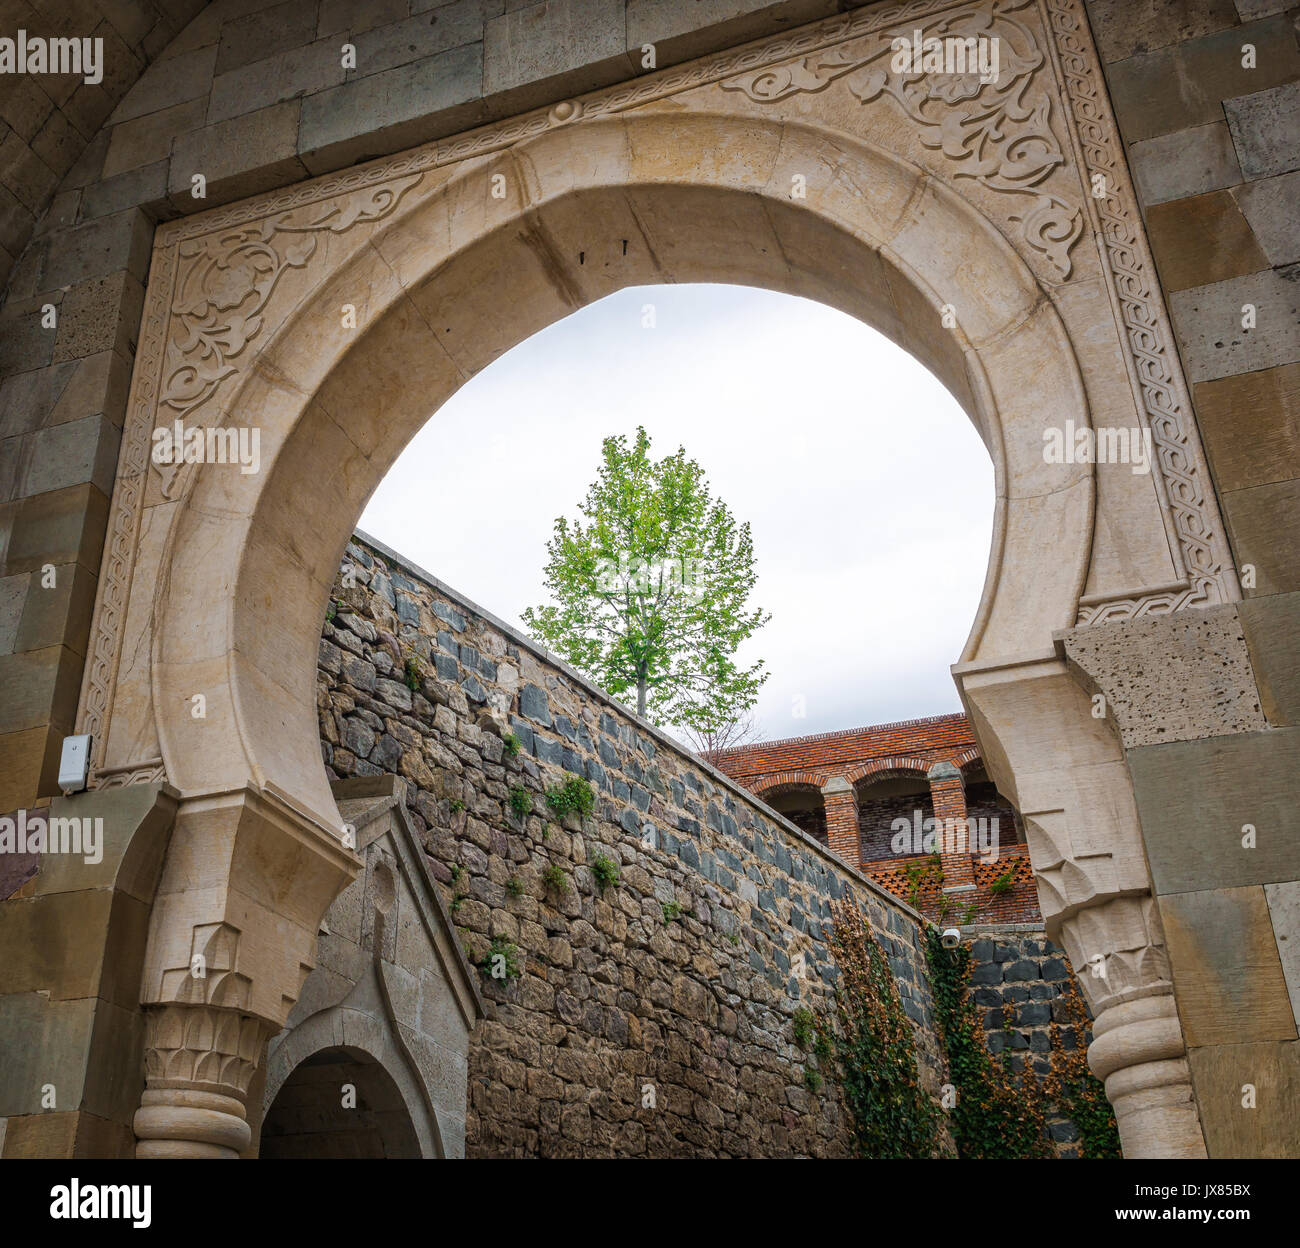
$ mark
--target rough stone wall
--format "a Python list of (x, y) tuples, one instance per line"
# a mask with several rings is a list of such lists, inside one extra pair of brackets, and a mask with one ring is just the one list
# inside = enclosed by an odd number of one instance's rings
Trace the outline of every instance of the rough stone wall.
[[(790, 825), (485, 614), (375, 544), (352, 544), (344, 562), (356, 585), (336, 585), (337, 612), (323, 630), (318, 683), (323, 759), (335, 777), (395, 771), (409, 782), (405, 798), (471, 959), (481, 959), (494, 936), (518, 947), (521, 977), (481, 982), (491, 1010), (472, 1041), (467, 1122), (467, 1155), (838, 1156), (849, 1153), (847, 1122), (832, 1080), (814, 1094), (804, 1083), (805, 1055), (792, 1041), (792, 1012), (825, 1005), (832, 971), (824, 941), (831, 901), (849, 894), (863, 905), (890, 959), (908, 1015), (915, 1021), (925, 1080), (936, 1088), (941, 1068), (917, 917)], [(594, 815), (581, 823), (548, 819), (541, 793), (569, 773), (586, 776), (597, 794)], [(602, 889), (592, 872), (598, 855), (618, 863), (620, 881)], [(527, 790), (536, 812), (520, 819), (509, 808), (512, 789)], [(403, 679), (409, 657), (422, 669), (413, 691)], [(505, 727), (523, 746), (512, 758), (499, 734)], [(559, 888), (543, 879), (555, 867), (564, 879)]]
[[(1064, 998), (1074, 977), (1066, 952), (1049, 940), (1042, 930), (1023, 931), (1015, 927), (995, 926), (978, 929), (972, 939), (971, 997), (981, 1019), (991, 1053), (998, 1054), (1010, 1048), (1012, 1069), (1020, 1073), (1028, 1065), (1040, 1078), (1049, 1074), (1052, 1030), (1058, 1030), (1064, 1047), (1072, 1050), (1080, 1040)], [(1059, 1114), (1048, 1117), (1048, 1131), (1058, 1158), (1079, 1157), (1079, 1133), (1075, 1124)], [(1085, 1045), (1091, 1041), (1090, 1031), (1081, 1039)]]

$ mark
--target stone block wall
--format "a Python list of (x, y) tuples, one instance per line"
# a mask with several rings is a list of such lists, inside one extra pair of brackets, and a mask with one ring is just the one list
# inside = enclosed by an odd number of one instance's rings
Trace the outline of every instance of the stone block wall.
[[(1300, 198), (1300, 6), (1289, 0), (1185, 0), (1176, 4), (1134, 4), (1129, 0), (1085, 0), (1191, 390), (1197, 420), (1242, 583), (1243, 601), (1176, 621), (1135, 621), (1122, 627), (1127, 663), (1093, 664), (1121, 728), (1175, 979), (1192, 1072), (1210, 1156), (1296, 1155), (1295, 1087), (1300, 1086), (1300, 830), (1295, 777), (1300, 768), (1300, 241), (1295, 207)], [(1191, 650), (1221, 655), (1214, 683), (1186, 678)], [(1234, 1010), (1243, 982), (1251, 985), (1252, 1007), (1245, 1016)], [(1067, 644), (1084, 667), (1093, 658), (1081, 637)], [(1258, 1108), (1241, 1110), (1242, 1085), (1257, 1087)], [(1254, 846), (1243, 843), (1248, 827), (1258, 830)]]
[[(395, 772), (406, 780), (405, 799), (470, 958), (481, 960), (494, 939), (516, 947), (520, 977), (480, 981), (490, 1009), (475, 1034), (470, 1057), (467, 1155), (842, 1156), (849, 1152), (848, 1124), (832, 1080), (812, 1092), (803, 1079), (809, 1057), (792, 1042), (793, 1011), (825, 1006), (833, 973), (825, 943), (831, 901), (848, 896), (864, 907), (897, 976), (904, 1008), (916, 1024), (924, 1079), (934, 1089), (942, 1077), (918, 917), (753, 798), (505, 626), (380, 545), (360, 539), (348, 548), (333, 614), (321, 640), (318, 690), (323, 759), (335, 777)], [(542, 794), (568, 773), (586, 777), (597, 797), (591, 818), (550, 818)], [(619, 881), (602, 888), (592, 868), (600, 856), (618, 865)], [(513, 790), (526, 791), (534, 813), (519, 817), (510, 805)], [(521, 743), (512, 757), (502, 734)]]
[[(1040, 1079), (1051, 1071), (1052, 1031), (1059, 1031), (1061, 1043), (1068, 1050), (1091, 1041), (1091, 1034), (1080, 1037), (1065, 999), (1075, 978), (1065, 951), (1050, 941), (1043, 930), (1025, 930), (1023, 925), (980, 927), (967, 935), (971, 942), (971, 998), (983, 1025), (990, 1051), (997, 1055), (1010, 1048), (1012, 1069), (1021, 1073), (1028, 1065)], [(1079, 1157), (1079, 1129), (1067, 1118), (1056, 1113), (1048, 1118), (1047, 1127), (1056, 1155), (1061, 1158)]]

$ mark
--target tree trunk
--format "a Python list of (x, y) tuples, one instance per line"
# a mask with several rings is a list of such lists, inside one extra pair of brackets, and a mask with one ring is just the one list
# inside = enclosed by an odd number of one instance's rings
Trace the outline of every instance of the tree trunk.
[(647, 682), (643, 676), (638, 680), (637, 689), (637, 713), (639, 717), (644, 718), (645, 714), (647, 694)]

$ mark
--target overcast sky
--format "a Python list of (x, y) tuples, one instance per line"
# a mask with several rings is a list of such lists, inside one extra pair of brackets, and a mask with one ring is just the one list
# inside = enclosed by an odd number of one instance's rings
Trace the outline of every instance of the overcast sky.
[[(770, 740), (960, 710), (948, 666), (957, 660), (976, 611), (987, 564), (993, 509), (992, 463), (968, 418), (940, 383), (900, 348), (847, 315), (804, 299), (733, 286), (686, 285), (633, 288), (609, 297), (529, 338), (474, 378), (434, 415), (387, 475), (366, 510), (359, 526), (513, 625), (525, 607), (542, 603), (545, 547), (557, 515), (573, 515), (597, 471), (601, 439), (645, 425), (656, 459), (684, 444), (738, 520), (751, 522), (759, 579), (752, 601), (771, 611), (773, 620), (752, 641), (747, 659), (765, 658), (771, 674), (758, 704), (759, 737)], [(647, 304), (654, 304), (654, 328), (642, 327)]]

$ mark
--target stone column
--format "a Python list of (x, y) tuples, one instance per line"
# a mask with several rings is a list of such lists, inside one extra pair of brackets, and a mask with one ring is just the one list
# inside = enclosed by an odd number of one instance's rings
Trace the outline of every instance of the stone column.
[(247, 1116), (247, 1095), (270, 1038), (283, 1027), (313, 964), (320, 922), (328, 906), (360, 869), (360, 858), (330, 826), (272, 793), (249, 788), (190, 798), (180, 805), (152, 912), (141, 994), (146, 1017), (146, 1086), (134, 1118), (137, 1157), (236, 1158), (251, 1140)]
[(856, 789), (848, 780), (841, 776), (831, 778), (821, 790), (825, 809), (829, 849), (853, 868), (861, 868), (861, 850)]
[(1104, 1083), (1115, 1113), (1125, 1157), (1199, 1158), (1206, 1155), (1158, 910), (1153, 896), (1131, 780), (1120, 742), (1110, 723), (1092, 716), (1090, 698), (1061, 659), (1051, 656), (985, 667), (973, 663), (953, 668), (990, 773), (1022, 814), (1048, 935), (1065, 947), (1095, 1020), (1088, 1064)]
[[(970, 898), (960, 896), (975, 891), (975, 881), (965, 821), (967, 816), (963, 779), (960, 771), (952, 762), (935, 763), (927, 772), (931, 793), (933, 813), (943, 838), (941, 854), (944, 879), (943, 892), (968, 903)], [(950, 827), (955, 834), (951, 839), (947, 833)]]
[(146, 1009), (146, 1087), (132, 1124), (137, 1138), (137, 1158), (212, 1158), (237, 1159), (251, 1138), (246, 1105), (249, 1086), (271, 1036), (278, 1030), (264, 1020), (238, 1012), (205, 1005), (170, 1004)]

